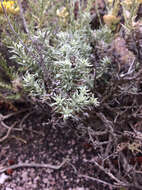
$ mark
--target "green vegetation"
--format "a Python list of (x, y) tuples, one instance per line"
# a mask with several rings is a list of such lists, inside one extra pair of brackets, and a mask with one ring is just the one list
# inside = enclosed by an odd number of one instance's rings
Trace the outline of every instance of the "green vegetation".
[[(53, 4), (53, 1), (41, 1), (43, 2), (34, 3), (30, 2), (24, 15), (21, 13), (23, 24), (27, 33), (23, 34), (24, 30), (20, 35), (21, 32), (19, 28), (14, 29), (17, 33), (18, 38), (9, 42), (9, 52), (13, 55), (9, 58), (14, 61), (18, 66), (17, 73), (13, 72), (13, 75), (19, 77), (20, 76), (22, 92), (27, 96), (34, 97), (41, 100), (46, 101), (55, 108), (55, 110), (62, 114), (65, 118), (72, 117), (77, 112), (79, 112), (88, 106), (97, 106), (99, 103), (92, 93), (90, 88), (93, 84), (93, 74), (92, 76), (93, 67), (90, 61), (91, 48), (90, 43), (92, 32), (89, 25), (90, 16), (89, 13), (89, 7), (87, 6), (83, 12), (81, 5), (79, 5), (78, 16), (78, 20), (74, 19), (74, 5), (71, 3), (67, 3), (66, 7), (62, 7), (58, 3), (56, 8)], [(49, 15), (49, 19), (45, 17), (50, 7)], [(56, 28), (52, 27), (52, 22), (58, 25)], [(13, 20), (10, 20), (11, 23), (15, 22), (14, 18)], [(39, 6), (39, 12), (35, 11)], [(69, 7), (72, 7), (69, 13)], [(31, 13), (33, 18), (31, 21)], [(27, 23), (25, 20), (26, 17)], [(59, 25), (56, 23), (59, 22)], [(87, 5), (91, 5), (91, 3)], [(55, 34), (55, 30), (57, 30)]]

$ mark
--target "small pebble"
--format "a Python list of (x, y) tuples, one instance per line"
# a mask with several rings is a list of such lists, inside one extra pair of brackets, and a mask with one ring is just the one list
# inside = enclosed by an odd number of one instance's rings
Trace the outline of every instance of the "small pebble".
[(6, 189), (4, 190), (14, 190), (12, 188), (6, 187)]

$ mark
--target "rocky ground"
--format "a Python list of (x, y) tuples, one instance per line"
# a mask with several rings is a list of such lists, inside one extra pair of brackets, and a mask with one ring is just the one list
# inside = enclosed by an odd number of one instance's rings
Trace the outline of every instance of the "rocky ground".
[(87, 146), (87, 138), (82, 138), (77, 130), (75, 130), (73, 126), (56, 126), (54, 127), (49, 124), (43, 123), (34, 122), (34, 117), (32, 120), (28, 121), (24, 124), (23, 131), (17, 132), (12, 132), (6, 140), (0, 144), (0, 164), (1, 168), (9, 165), (9, 164), (32, 163), (48, 164), (57, 165), (61, 163), (64, 159), (68, 157), (69, 161), (63, 165), (60, 169), (56, 170), (48, 168), (36, 168), (24, 167), (6, 171), (5, 174), (8, 175), (8, 179), (0, 185), (1, 190), (62, 190), (92, 190), (103, 189), (103, 187), (91, 180), (87, 180), (84, 178), (78, 176), (81, 174), (94, 176), (95, 171), (93, 165), (85, 160), (92, 160), (96, 154), (92, 147)]

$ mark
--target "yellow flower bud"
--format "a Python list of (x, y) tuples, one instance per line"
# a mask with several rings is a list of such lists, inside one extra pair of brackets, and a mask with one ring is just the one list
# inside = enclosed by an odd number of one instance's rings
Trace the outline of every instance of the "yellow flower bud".
[(107, 14), (109, 15), (104, 15), (103, 18), (105, 24), (109, 26), (114, 25), (112, 24), (117, 24), (120, 20), (121, 19), (113, 15)]
[(57, 9), (56, 13), (58, 17), (65, 18), (69, 15), (68, 11), (67, 11), (66, 7), (62, 7), (61, 9)]
[(138, 3), (142, 4), (142, 0), (137, 0), (138, 2)]

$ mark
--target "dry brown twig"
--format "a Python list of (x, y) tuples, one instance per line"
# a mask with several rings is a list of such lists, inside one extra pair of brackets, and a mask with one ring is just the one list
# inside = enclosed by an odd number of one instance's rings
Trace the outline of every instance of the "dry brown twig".
[(119, 186), (115, 185), (114, 185), (103, 180), (93, 177), (87, 175), (79, 174), (79, 173), (76, 168), (73, 164), (69, 163), (70, 166), (71, 164), (71, 166), (75, 172), (76, 175), (78, 175), (78, 177), (81, 177), (95, 181), (104, 185), (106, 185), (110, 187), (115, 188)]
[(8, 138), (12, 130), (21, 131), (22, 129), (23, 128), (18, 129), (20, 128), (13, 128), (16, 126), (17, 122), (17, 121), (11, 126), (6, 125), (4, 121), (5, 120), (11, 117), (27, 111), (30, 109), (23, 109), (23, 110), (13, 113), (8, 114), (4, 116), (1, 114), (0, 115), (0, 127), (3, 127), (7, 129), (7, 131), (6, 135), (4, 135), (1, 139), (0, 137), (0, 142), (2, 142)]
[[(92, 162), (101, 170), (106, 174), (113, 180), (117, 182), (115, 184), (119, 185), (118, 184), (120, 185), (118, 186), (128, 186), (128, 184), (127, 184), (122, 181), (121, 181), (112, 174), (111, 172), (100, 165), (95, 161)], [(85, 161), (87, 161), (86, 159)]]
[(19, 111), (15, 112), (5, 115), (0, 114), (0, 122), (11, 117), (19, 114), (30, 110), (29, 108), (25, 108), (27, 109), (23, 109)]
[(86, 175), (84, 175), (80, 174), (79, 177), (81, 177), (95, 181), (99, 183), (101, 183), (110, 187), (112, 188), (110, 189), (116, 188), (120, 188), (125, 187), (123, 188), (127, 187), (125, 188), (130, 187), (135, 188), (135, 187), (140, 190), (141, 190), (141, 186), (140, 186), (136, 184), (137, 185), (126, 184), (122, 185), (118, 183), (114, 184), (109, 183), (105, 181), (101, 180), (97, 178)]
[[(88, 133), (90, 142), (92, 142), (94, 149), (95, 149), (101, 146), (109, 143), (110, 142), (111, 144), (111, 141), (107, 141), (101, 142), (98, 141), (93, 139), (93, 136), (97, 134), (94, 132), (93, 131), (91, 128), (88, 128)], [(99, 133), (98, 131), (99, 136), (101, 134), (102, 136), (101, 132)], [(106, 134), (106, 130), (105, 133), (102, 134)], [(94, 134), (93, 135), (93, 133), (94, 133)]]
[(79, 177), (81, 177), (95, 181), (105, 185), (107, 185), (113, 188), (117, 188), (118, 186), (117, 185), (113, 185), (105, 181), (101, 180), (97, 178), (86, 175), (84, 175), (80, 174)]
[(19, 125), (19, 128), (22, 130), (23, 127), (22, 126), (24, 122), (30, 115), (34, 113), (34, 111), (32, 111), (28, 113), (24, 116)]
[(58, 165), (45, 164), (33, 163), (23, 163), (15, 164), (11, 166), (2, 168), (1, 170), (0, 168), (0, 173), (2, 173), (10, 169), (15, 169), (24, 167), (28, 167), (32, 168), (30, 167), (35, 168), (48, 168), (56, 170), (60, 169), (63, 165), (69, 161), (69, 159), (67, 158), (63, 160), (63, 162)]
[(116, 134), (114, 132), (113, 126), (113, 122), (107, 119), (103, 113), (102, 112), (98, 112), (98, 114), (96, 111), (96, 116), (97, 114), (98, 118), (100, 118), (100, 119), (104, 124), (110, 131), (112, 134)]
[(110, 171), (111, 170), (106, 169), (100, 165), (95, 161), (85, 160), (85, 161), (93, 163), (102, 171), (107, 175), (114, 181), (116, 181), (112, 183), (114, 184), (112, 184), (100, 179), (86, 175), (84, 175), (80, 174), (79, 177), (84, 177), (84, 178), (92, 180), (103, 184), (106, 185), (110, 186), (112, 188), (118, 188), (127, 187), (125, 188), (130, 187), (140, 189), (141, 189), (140, 185), (139, 185), (135, 183), (136, 184), (132, 183), (127, 182), (124, 178), (125, 181), (123, 181), (114, 176)]
[[(4, 123), (4, 120), (8, 119), (13, 116), (15, 116), (24, 112), (29, 111), (31, 110), (28, 109), (25, 109), (12, 113), (5, 115), (0, 114), (0, 125), (8, 129), (11, 128), (9, 126)], [(14, 130), (19, 131), (20, 131), (22, 130), (18, 128), (14, 128)]]
[(17, 121), (10, 127), (9, 128), (6, 134), (6, 135), (1, 138), (0, 137), (0, 142), (2, 142), (8, 138), (12, 130), (17, 123)]

